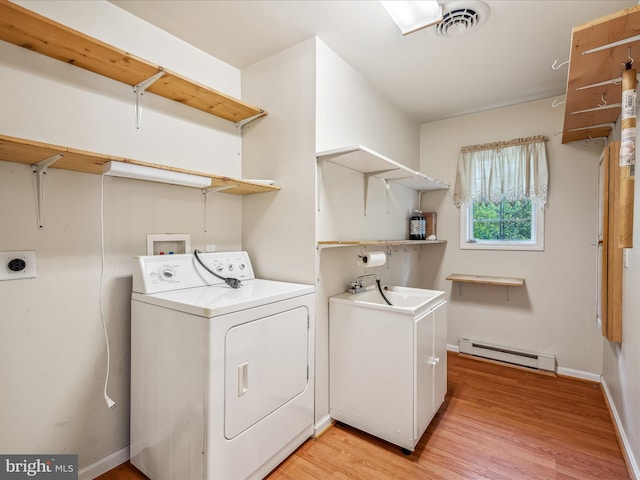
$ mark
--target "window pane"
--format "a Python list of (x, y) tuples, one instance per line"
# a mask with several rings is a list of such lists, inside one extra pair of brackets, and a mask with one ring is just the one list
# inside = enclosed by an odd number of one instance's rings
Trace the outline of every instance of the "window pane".
[(530, 201), (519, 201), (511, 203), (504, 201), (497, 203), (486, 203), (474, 202), (472, 208), (473, 216), (472, 220), (473, 230), (473, 239), (480, 241), (532, 241), (532, 210)]

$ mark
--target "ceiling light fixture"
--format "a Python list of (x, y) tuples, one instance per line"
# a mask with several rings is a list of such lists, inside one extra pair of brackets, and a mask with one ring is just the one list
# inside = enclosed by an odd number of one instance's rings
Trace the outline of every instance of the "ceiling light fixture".
[(439, 23), (443, 19), (442, 6), (435, 0), (420, 1), (416, 0), (410, 1), (381, 1), (381, 3), (400, 30), (404, 36), (432, 25)]
[(205, 188), (211, 186), (211, 178), (202, 176), (157, 168), (128, 163), (114, 161), (110, 161), (103, 164), (103, 174), (109, 176), (114, 176), (165, 183), (185, 186)]

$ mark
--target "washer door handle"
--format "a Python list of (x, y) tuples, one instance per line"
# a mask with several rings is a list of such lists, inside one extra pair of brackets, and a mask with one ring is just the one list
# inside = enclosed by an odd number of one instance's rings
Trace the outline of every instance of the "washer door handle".
[(247, 393), (248, 389), (248, 362), (244, 362), (238, 366), (238, 397), (240, 397)]

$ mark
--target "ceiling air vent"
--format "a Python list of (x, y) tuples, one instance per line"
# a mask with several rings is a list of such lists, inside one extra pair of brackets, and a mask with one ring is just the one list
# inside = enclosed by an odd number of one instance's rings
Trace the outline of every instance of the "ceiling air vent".
[(456, 1), (443, 4), (444, 9), (442, 22), (436, 25), (436, 30), (439, 35), (445, 37), (458, 36), (469, 32), (476, 29), (488, 19), (489, 15), (489, 8), (483, 3), (479, 1)]

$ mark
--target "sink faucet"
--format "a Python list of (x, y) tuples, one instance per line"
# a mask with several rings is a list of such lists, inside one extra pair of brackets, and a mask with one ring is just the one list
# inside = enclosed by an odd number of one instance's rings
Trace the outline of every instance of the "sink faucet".
[(359, 293), (365, 290), (366, 286), (363, 280), (367, 278), (375, 278), (376, 281), (379, 281), (379, 277), (375, 274), (368, 274), (362, 275), (357, 277), (355, 281), (350, 283), (351, 289), (350, 287), (348, 291), (352, 293)]

